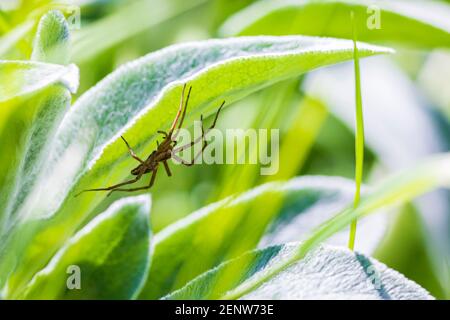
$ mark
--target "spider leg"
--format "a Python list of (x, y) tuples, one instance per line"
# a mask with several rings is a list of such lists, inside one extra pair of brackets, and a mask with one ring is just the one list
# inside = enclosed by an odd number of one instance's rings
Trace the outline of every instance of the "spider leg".
[(203, 143), (202, 149), (198, 152), (192, 160), (193, 161), (189, 161), (189, 162), (182, 159), (178, 156), (174, 154), (171, 156), (182, 164), (186, 166), (190, 166), (194, 165), (196, 161), (204, 151), (208, 144), (206, 140), (204, 140)]
[(171, 136), (175, 128), (179, 118), (181, 114), (183, 109), (184, 102), (185, 90), (187, 85), (186, 82), (183, 86), (180, 103), (179, 108), (174, 120), (173, 121), (168, 134)]
[(173, 150), (172, 152), (173, 154), (187, 149), (193, 146), (197, 143), (201, 141), (202, 141), (202, 137), (200, 137), (196, 139), (187, 144), (174, 149)]
[(168, 135), (168, 133), (164, 131), (160, 130), (158, 130), (157, 133), (162, 134), (164, 137), (165, 139)]
[(173, 175), (172, 174), (170, 170), (169, 166), (166, 160), (163, 161), (163, 162), (166, 172), (169, 177)]
[(108, 195), (108, 196), (112, 193), (116, 191), (131, 192), (143, 190), (148, 189), (152, 187), (155, 181), (156, 175), (158, 168), (157, 166), (153, 171), (151, 178), (150, 183), (146, 186), (135, 188), (126, 189), (120, 188), (113, 189)]
[(203, 115), (201, 115), (202, 129), (202, 136), (185, 145), (181, 146), (177, 148), (173, 149), (173, 153), (176, 153), (187, 149), (191, 147), (197, 143), (203, 140), (205, 135), (211, 130), (215, 127), (215, 126), (221, 110), (225, 103), (225, 101), (223, 101), (216, 114), (213, 122), (211, 126), (205, 131), (203, 128)]
[(225, 102), (224, 100), (218, 109), (217, 113), (216, 114), (213, 122), (211, 126), (208, 130), (210, 130), (214, 128), (218, 119), (220, 112), (225, 104)]
[(75, 195), (75, 197), (76, 197), (85, 192), (100, 191), (110, 191), (125, 185), (131, 184), (136, 182), (142, 177), (142, 173), (141, 175), (136, 176), (136, 178), (120, 183), (109, 187), (104, 188), (88, 189), (82, 191)]
[[(192, 86), (190, 86), (189, 89), (183, 111), (180, 121), (179, 125), (178, 126), (178, 131), (173, 135), (172, 140), (175, 141), (179, 133), (179, 129), (181, 128), (185, 118), (186, 113), (189, 100), (192, 88)], [(173, 132), (173, 130), (172, 130), (170, 134), (174, 133)]]
[[(202, 114), (200, 118), (201, 124), (201, 128), (202, 132), (201, 136), (187, 144), (179, 147), (172, 150), (172, 154), (185, 150), (193, 146), (199, 142), (204, 140), (205, 132), (203, 125), (203, 116)], [(211, 129), (211, 128), (206, 131), (206, 133)]]
[(192, 86), (190, 86), (188, 92), (185, 104), (183, 111), (178, 128), (179, 129), (181, 128), (184, 121), (188, 105), (192, 88)]
[(125, 143), (127, 147), (130, 154), (133, 158), (141, 163), (144, 163), (144, 161), (139, 158), (135, 153), (126, 140), (122, 135), (121, 137), (122, 139)]

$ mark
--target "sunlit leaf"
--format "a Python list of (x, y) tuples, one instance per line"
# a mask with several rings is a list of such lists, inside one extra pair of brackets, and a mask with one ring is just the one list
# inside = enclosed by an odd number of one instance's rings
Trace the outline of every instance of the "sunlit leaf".
[(246, 282), (241, 284), (223, 297), (225, 298), (238, 298), (252, 291), (261, 285), (261, 283), (289, 267), (304, 257), (321, 243), (350, 224), (354, 219), (362, 217), (375, 212), (379, 209), (390, 207), (409, 201), (435, 188), (444, 187), (450, 188), (450, 154), (440, 154), (442, 155), (432, 157), (425, 162), (415, 167), (392, 176), (375, 187), (370, 194), (362, 198), (358, 207), (349, 206), (349, 207), (325, 222), (314, 231), (307, 238), (292, 255), (285, 260), (280, 262), (266, 273), (262, 279), (250, 279)]
[[(188, 82), (193, 88), (186, 124), (201, 113), (208, 114), (215, 111), (224, 98), (229, 103), (281, 80), (297, 76), (312, 69), (350, 59), (352, 55), (352, 45), (351, 41), (303, 37), (251, 37), (235, 39), (216, 40), (178, 45), (149, 55), (120, 68), (80, 98), (64, 119), (55, 136), (55, 141), (39, 177), (35, 179), (36, 186), (28, 194), (14, 213), (21, 221), (10, 236), (3, 252), (8, 257), (0, 262), (0, 275), (10, 274), (11, 263), (21, 260), (14, 274), (21, 281), (26, 281), (33, 274), (34, 268), (39, 268), (76, 228), (96, 205), (104, 198), (105, 194), (87, 193), (75, 199), (74, 195), (84, 189), (117, 183), (127, 177), (131, 168), (136, 164), (129, 156), (125, 147), (119, 136), (123, 134), (139, 154), (149, 154), (154, 147), (153, 142), (157, 130), (166, 129), (176, 114), (183, 83)], [(391, 52), (389, 49), (359, 44), (361, 57)]]
[(58, 11), (50, 11), (41, 18), (34, 43), (31, 59), (37, 61), (59, 64), (67, 64), (69, 61), (69, 27), (63, 14)]
[[(270, 183), (254, 189), (235, 198), (229, 198), (204, 208), (173, 224), (156, 235), (154, 245), (154, 260), (147, 283), (139, 298), (157, 298), (183, 285), (196, 276), (228, 258), (234, 257), (254, 247), (263, 235), (262, 245), (278, 243), (285, 240), (296, 240), (303, 239), (315, 228), (351, 203), (353, 194), (353, 183), (347, 179), (327, 177), (303, 177), (284, 183)], [(367, 239), (366, 246), (362, 240), (360, 246), (370, 252), (384, 231), (384, 224), (374, 225), (377, 221), (366, 221), (362, 226), (362, 230), (374, 232)], [(255, 211), (255, 204), (264, 200), (265, 207), (270, 207), (269, 199), (278, 199), (282, 206), (274, 212), (270, 209), (266, 212), (263, 207)], [(329, 241), (334, 244), (346, 245), (347, 233), (338, 235)], [(238, 249), (233, 248), (233, 243), (238, 243)], [(265, 231), (271, 221), (270, 227)]]
[[(325, 250), (315, 248), (325, 240), (349, 224), (356, 218), (372, 213), (383, 207), (387, 207), (410, 200), (432, 189), (441, 186), (450, 188), (450, 154), (444, 154), (429, 160), (423, 164), (394, 176), (381, 183), (369, 194), (361, 199), (360, 205), (354, 209), (352, 205), (333, 218), (326, 221), (319, 227), (304, 241), (287, 252), (283, 252), (283, 247), (270, 248), (265, 251), (250, 253), (210, 271), (199, 277), (180, 290), (167, 297), (176, 299), (209, 298), (234, 299), (239, 298), (307, 298), (309, 293), (319, 287), (318, 293), (313, 293), (310, 297), (319, 297), (325, 293), (319, 289), (335, 283), (337, 291), (333, 292), (333, 287), (325, 291), (334, 293), (326, 298), (338, 298), (342, 294), (341, 298), (352, 298), (351, 294), (342, 293), (343, 288), (350, 289), (353, 285), (348, 286), (347, 270), (352, 270), (351, 266), (345, 264), (338, 268), (333, 266), (335, 255), (328, 252), (324, 255), (316, 253)], [(358, 292), (352, 297), (367, 298), (371, 296), (398, 299), (426, 299), (431, 298), (424, 290), (417, 286), (409, 287), (412, 283), (403, 277), (397, 280), (388, 275), (389, 280), (383, 280), (383, 271), (378, 268), (385, 268), (378, 265), (372, 266), (374, 262), (358, 254), (351, 254), (343, 258), (346, 262), (358, 262), (359, 270), (365, 276), (357, 287), (361, 289), (361, 283), (368, 285), (368, 291)], [(326, 282), (322, 284), (316, 282), (310, 290), (305, 290), (305, 297), (300, 287), (308, 287), (312, 279), (303, 283), (297, 276), (310, 271), (315, 275), (314, 270), (318, 270), (329, 272), (334, 275), (338, 274), (337, 278), (329, 277), (325, 274), (317, 277)], [(294, 286), (292, 290), (286, 290), (290, 285)], [(348, 275), (357, 274), (356, 270)], [(295, 279), (300, 282), (297, 287)], [(317, 256), (320, 260), (313, 260)], [(400, 292), (396, 290), (401, 288)]]
[(54, 84), (62, 84), (68, 88), (72, 92), (76, 91), (78, 84), (78, 71), (77, 67), (73, 65), (65, 66), (37, 62), (15, 61), (0, 61), (0, 103), (10, 100), (30, 95)]
[(227, 296), (227, 294), (240, 285), (244, 285), (249, 281), (258, 281), (259, 285), (249, 292), (236, 298), (245, 299), (303, 299), (374, 300), (390, 300), (394, 299), (409, 300), (433, 299), (427, 291), (398, 273), (379, 262), (362, 254), (345, 249), (334, 247), (322, 246), (308, 254), (305, 258), (274, 274), (270, 278), (266, 277), (277, 265), (294, 257), (300, 245), (288, 244), (268, 248), (248, 253), (236, 259), (227, 262), (209, 271), (198, 277), (179, 290), (165, 297), (165, 299), (219, 299)]
[(150, 200), (146, 195), (132, 198), (127, 198), (117, 201), (106, 211), (95, 218), (79, 231), (59, 250), (46, 267), (35, 275), (29, 285), (17, 296), (27, 299), (130, 299), (135, 296), (145, 279), (150, 262), (149, 252), (151, 235), (149, 222)]
[(78, 83), (78, 72), (75, 66), (66, 67), (57, 65), (40, 63), (7, 61), (0, 61), (0, 143), (2, 147), (2, 156), (0, 160), (0, 211), (0, 235), (10, 228), (10, 219), (11, 213), (34, 183), (34, 179), (42, 166), (42, 159), (48, 150), (49, 143), (62, 117), (69, 106), (71, 99), (70, 90), (75, 90)]

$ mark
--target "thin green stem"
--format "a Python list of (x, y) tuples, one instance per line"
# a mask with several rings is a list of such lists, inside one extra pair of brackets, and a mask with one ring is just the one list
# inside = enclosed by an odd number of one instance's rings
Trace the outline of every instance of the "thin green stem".
[[(356, 116), (355, 152), (355, 181), (356, 187), (353, 204), (354, 208), (358, 207), (360, 200), (360, 193), (363, 174), (364, 152), (364, 125), (362, 101), (360, 73), (360, 68), (357, 45), (356, 41), (357, 37), (356, 32), (356, 25), (353, 11), (351, 12), (351, 16), (353, 32), (354, 58), (355, 86)], [(351, 223), (348, 247), (353, 251), (355, 242), (357, 226), (357, 218)]]

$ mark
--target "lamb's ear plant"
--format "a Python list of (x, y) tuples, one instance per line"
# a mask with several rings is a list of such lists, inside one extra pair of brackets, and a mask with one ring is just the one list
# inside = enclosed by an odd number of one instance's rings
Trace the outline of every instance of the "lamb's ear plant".
[[(255, 92), (285, 80), (294, 79), (314, 69), (360, 58), (393, 53), (392, 49), (343, 39), (302, 36), (254, 36), (184, 43), (159, 50), (122, 66), (70, 104), (78, 85), (78, 68), (68, 63), (78, 58), (70, 56), (68, 26), (61, 12), (49, 11), (39, 21), (29, 61), (0, 60), (0, 143), (3, 155), (0, 164), (0, 298), (55, 299), (264, 298), (283, 298), (326, 297), (333, 298), (428, 299), (432, 298), (423, 288), (373, 259), (359, 253), (326, 246), (317, 248), (324, 241), (344, 230), (353, 220), (412, 199), (436, 187), (450, 187), (450, 154), (441, 154), (376, 186), (364, 188), (360, 202), (355, 206), (351, 204), (352, 181), (330, 177), (303, 177), (281, 182), (269, 183), (204, 207), (153, 235), (150, 222), (150, 198), (145, 195), (107, 202), (103, 194), (89, 193), (74, 197), (79, 191), (116, 183), (126, 179), (135, 164), (119, 136), (125, 135), (138, 154), (151, 154), (158, 131), (168, 127), (177, 112), (181, 89), (186, 82), (193, 87), (185, 125), (202, 115), (212, 114), (224, 99), (230, 105)], [(305, 233), (298, 244), (284, 244), (254, 251), (262, 241), (277, 232), (283, 232), (285, 223), (302, 216)], [(412, 19), (407, 22), (422, 32), (434, 32), (425, 46), (446, 45), (443, 30)], [(275, 212), (256, 204), (268, 198), (278, 205)], [(12, 39), (8, 37), (0, 40), (0, 48), (10, 46)], [(333, 267), (354, 270), (352, 274), (335, 273)], [(389, 15), (391, 21), (406, 21), (405, 16)], [(119, 34), (117, 39), (98, 50), (109, 47), (122, 39)], [(95, 215), (99, 207), (106, 204), (108, 209)], [(286, 290), (287, 279), (292, 279), (290, 290)], [(79, 60), (89, 60), (92, 56), (84, 55)], [(399, 40), (395, 34), (387, 40)], [(318, 211), (324, 213), (317, 222)]]
[[(329, 261), (325, 255), (323, 264), (315, 265), (316, 261), (322, 259), (323, 250), (313, 251), (319, 244), (357, 219), (374, 212), (384, 207), (391, 207), (410, 200), (437, 187), (450, 187), (450, 172), (449, 168), (450, 154), (444, 154), (436, 157), (421, 165), (396, 175), (378, 185), (367, 195), (362, 197), (360, 205), (355, 209), (351, 202), (347, 208), (312, 231), (308, 237), (286, 255), (282, 254), (271, 262), (272, 258), (277, 256), (282, 247), (274, 247), (260, 253), (245, 255), (235, 261), (227, 262), (190, 282), (183, 288), (167, 297), (184, 299), (195, 298), (211, 298), (234, 299), (252, 295), (252, 291), (257, 293), (253, 298), (275, 297), (286, 298), (322, 297), (328, 290), (337, 296), (333, 298), (344, 299), (350, 297), (356, 298), (360, 295), (370, 295), (374, 298), (383, 299), (390, 299), (390, 295), (403, 295), (404, 300), (408, 298), (410, 281), (402, 277), (395, 279), (394, 273), (385, 275), (386, 266), (375, 266), (370, 269), (371, 262), (358, 253), (330, 252)], [(295, 289), (303, 285), (301, 276), (298, 283), (292, 283), (292, 291), (282, 293), (287, 281), (297, 269), (300, 273), (310, 271), (314, 279), (323, 272), (322, 268), (335, 258), (349, 263), (348, 268), (353, 269), (351, 259), (358, 260), (369, 278), (353, 275), (364, 283), (370, 283), (369, 288), (364, 288), (365, 292), (359, 292), (361, 282), (351, 284), (354, 280), (352, 274), (346, 279), (334, 279), (326, 276), (323, 281), (319, 281), (320, 285), (310, 283), (311, 287), (307, 292)], [(417, 287), (410, 292), (418, 295), (409, 299), (429, 298), (428, 294)], [(304, 266), (302, 260), (311, 251), (312, 267)], [(391, 278), (392, 283), (387, 286), (383, 282), (385, 278)], [(352, 289), (348, 291), (342, 290), (343, 283), (350, 283), (347, 288)], [(182, 232), (186, 227), (180, 222), (177, 226)], [(346, 266), (335, 267), (347, 270)], [(324, 272), (335, 273), (336, 269)], [(323, 285), (327, 288), (322, 292)], [(391, 287), (393, 282), (398, 284)], [(308, 271), (301, 271), (304, 267)], [(264, 287), (270, 287), (265, 291)]]
[(110, 298), (121, 299), (133, 299), (143, 284), (150, 264), (151, 256), (150, 246), (151, 242), (151, 227), (149, 221), (150, 201), (146, 195), (135, 197), (131, 197), (117, 201), (106, 211), (97, 216), (73, 236), (67, 242), (54, 256), (47, 266), (34, 275), (32, 279), (23, 291), (17, 296), (10, 296), (10, 298), (31, 299), (104, 299)]
[[(373, 300), (378, 299), (393, 300), (428, 300), (433, 298), (424, 289), (379, 262), (358, 253), (353, 253), (347, 249), (340, 247), (322, 246), (312, 251), (302, 259), (283, 270), (279, 270), (275, 275), (268, 277), (278, 264), (285, 263), (295, 256), (300, 244), (290, 243), (249, 252), (237, 258), (220, 265), (190, 282), (185, 287), (162, 298), (165, 299), (261, 299), (343, 299), (357, 300), (366, 299)], [(239, 289), (253, 282), (257, 283), (251, 290), (243, 291)]]
[[(7, 215), (18, 221), (9, 235), (5, 249), (6, 259), (0, 262), (0, 270), (7, 272), (11, 266), (3, 262), (13, 261), (20, 257), (22, 262), (9, 277), (9, 288), (22, 287), (34, 273), (33, 268), (41, 268), (49, 257), (77, 227), (102, 199), (96, 194), (87, 194), (75, 199), (75, 194), (83, 190), (98, 187), (101, 180), (103, 185), (110, 185), (125, 179), (132, 165), (120, 135), (128, 136), (137, 153), (149, 154), (154, 146), (150, 143), (158, 130), (169, 126), (177, 110), (181, 88), (187, 81), (193, 88), (190, 103), (190, 111), (186, 120), (190, 121), (201, 112), (207, 114), (216, 109), (223, 99), (230, 103), (274, 82), (296, 76), (317, 67), (352, 58), (352, 41), (298, 37), (255, 37), (217, 40), (175, 46), (140, 59), (119, 69), (81, 97), (71, 108), (56, 132), (51, 148), (33, 187), (20, 194), (20, 202), (17, 197), (8, 200), (16, 205), (11, 207), (15, 210)], [(390, 52), (388, 49), (361, 44), (361, 56)], [(6, 248), (18, 248), (19, 244), (29, 243), (21, 249), (14, 250)], [(39, 247), (33, 246), (39, 238)], [(196, 61), (187, 65), (185, 61)], [(69, 160), (71, 167), (66, 167)]]
[[(310, 1), (259, 1), (233, 16), (221, 27), (221, 33), (226, 36), (267, 34), (274, 35), (302, 34), (332, 36), (352, 39), (352, 33), (348, 21), (349, 11), (355, 12), (358, 39), (394, 45), (401, 49), (406, 47), (410, 50), (436, 49), (448, 47), (450, 37), (448, 19), (450, 13), (448, 5), (438, 1), (381, 1), (370, 3), (363, 1), (340, 0)], [(422, 99), (414, 84), (398, 66), (387, 59), (373, 59), (362, 62), (363, 71), (364, 106), (367, 113), (366, 122), (368, 148), (375, 151), (376, 156), (382, 164), (392, 171), (421, 161), (431, 154), (448, 150), (448, 125), (442, 114), (429, 111), (429, 105)], [(435, 293), (441, 297), (448, 296), (448, 262), (450, 258), (448, 248), (450, 236), (447, 230), (434, 230), (434, 220), (439, 219), (447, 220), (448, 204), (448, 194), (444, 192), (435, 192), (425, 197), (414, 200), (414, 204), (424, 221), (425, 229), (432, 228), (432, 232), (426, 230), (425, 241), (433, 275), (426, 276), (419, 272), (412, 271), (417, 279), (423, 279), (436, 277), (440, 279)], [(350, 65), (334, 67), (308, 75), (303, 85), (307, 95), (316, 99), (351, 129), (355, 130), (353, 109), (349, 108), (354, 101), (352, 80), (354, 71)], [(442, 209), (433, 209), (433, 216), (428, 213), (424, 203), (430, 199), (443, 204)], [(426, 132), (427, 139), (409, 139), (417, 133), (413, 126), (421, 132)], [(414, 119), (415, 126), (398, 120), (403, 118)], [(385, 81), (374, 81), (374, 79), (385, 79)], [(400, 52), (400, 61), (404, 53)], [(422, 269), (429, 268), (424, 265)]]

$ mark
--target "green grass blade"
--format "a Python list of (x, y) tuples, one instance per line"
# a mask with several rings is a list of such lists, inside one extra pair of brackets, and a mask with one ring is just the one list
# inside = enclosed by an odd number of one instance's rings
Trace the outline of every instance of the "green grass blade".
[[(355, 17), (353, 12), (351, 12), (351, 17), (353, 32), (354, 60), (355, 84), (355, 94), (356, 116), (355, 152), (355, 183), (356, 189), (355, 191), (354, 204), (355, 209), (359, 205), (360, 199), (361, 187), (363, 175), (364, 159), (364, 122), (362, 101), (360, 67), (357, 43), (357, 34)], [(351, 224), (350, 229), (349, 242), (348, 246), (352, 251), (354, 249), (357, 226), (357, 220), (354, 220)]]

